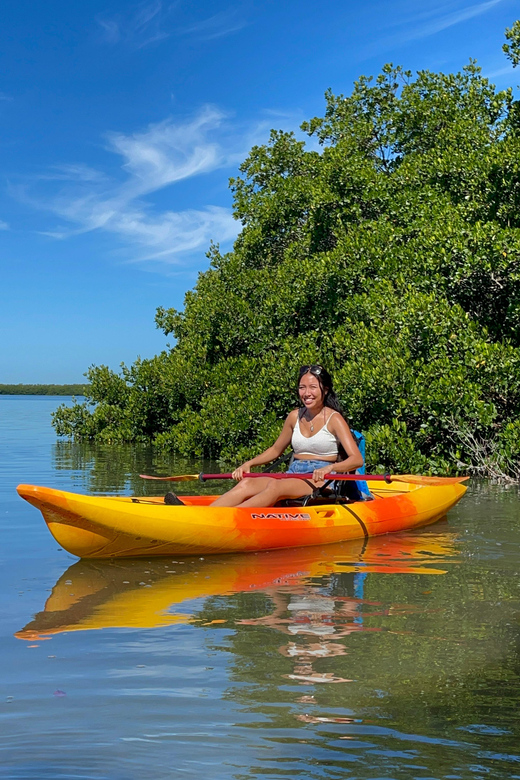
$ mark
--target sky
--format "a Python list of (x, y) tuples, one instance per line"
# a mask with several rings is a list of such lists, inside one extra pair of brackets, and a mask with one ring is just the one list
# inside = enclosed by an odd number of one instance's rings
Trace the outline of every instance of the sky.
[(458, 71), (473, 57), (498, 88), (518, 85), (520, 77), (503, 54), (504, 32), (520, 15), (518, 0), (364, 0), (277, 0), (212, 0), (145, 0), (139, 3), (104, 0), (65, 1), (3, 0), (0, 42), (0, 383), (81, 383), (88, 366), (105, 364), (113, 369), (156, 354), (172, 342), (153, 323), (157, 307), (182, 309), (184, 296), (208, 265), (206, 254), (212, 241), (230, 251), (241, 225), (233, 218), (229, 182), (253, 145), (266, 143), (272, 128), (296, 131), (304, 120), (323, 114), (325, 90), (348, 94), (359, 75), (377, 75), (387, 61), (413, 70)]

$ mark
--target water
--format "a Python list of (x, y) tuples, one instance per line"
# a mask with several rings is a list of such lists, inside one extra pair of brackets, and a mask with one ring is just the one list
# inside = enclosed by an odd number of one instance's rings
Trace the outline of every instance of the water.
[(0, 396), (1, 647), (0, 698), (0, 777), (19, 780), (54, 779), (132, 780), (139, 778), (203, 777), (208, 780), (262, 778), (439, 780), (520, 777), (519, 720), (520, 676), (519, 490), (475, 483), (446, 521), (421, 531), (326, 547), (251, 555), (133, 561), (79, 561), (56, 546), (38, 511), (17, 497), (15, 485), (27, 481), (81, 492), (160, 493), (165, 487), (138, 479), (143, 471), (199, 472), (201, 464), (180, 462), (143, 447), (88, 447), (55, 441), (49, 414), (64, 398)]

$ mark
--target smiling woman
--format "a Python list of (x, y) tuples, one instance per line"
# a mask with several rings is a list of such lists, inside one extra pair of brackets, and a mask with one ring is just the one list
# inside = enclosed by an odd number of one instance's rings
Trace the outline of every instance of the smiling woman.
[[(363, 458), (343, 416), (334, 391), (330, 374), (321, 365), (306, 365), (301, 367), (299, 372), (298, 391), (301, 407), (292, 411), (287, 417), (281, 432), (274, 444), (259, 455), (239, 466), (232, 475), (239, 483), (214, 502), (214, 506), (266, 507), (272, 506), (282, 499), (295, 499), (312, 493), (325, 483), (324, 475), (330, 472), (332, 462), (334, 471), (340, 473), (352, 472), (363, 466)], [(313, 473), (313, 480), (289, 479), (281, 481), (265, 478), (244, 478), (244, 473), (251, 471), (252, 467), (266, 464), (280, 457), (291, 443), (294, 453), (294, 458), (288, 471), (296, 474)]]

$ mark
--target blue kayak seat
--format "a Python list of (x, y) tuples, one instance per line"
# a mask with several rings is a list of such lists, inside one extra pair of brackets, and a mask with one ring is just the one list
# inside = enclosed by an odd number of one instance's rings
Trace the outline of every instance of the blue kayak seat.
[[(359, 480), (354, 481), (342, 480), (337, 480), (334, 484), (334, 490), (338, 496), (343, 496), (356, 501), (370, 500), (373, 498), (365, 481)], [(356, 430), (350, 429), (359, 449), (364, 461), (365, 461), (366, 443), (364, 435)], [(356, 470), (356, 474), (365, 474), (365, 464)]]

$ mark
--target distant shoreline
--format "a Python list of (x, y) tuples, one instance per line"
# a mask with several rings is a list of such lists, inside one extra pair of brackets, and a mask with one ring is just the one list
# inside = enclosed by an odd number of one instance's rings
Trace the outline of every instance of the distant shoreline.
[(61, 385), (47, 384), (0, 384), (0, 395), (48, 395), (71, 396), (84, 396), (89, 386), (88, 384), (65, 384)]

